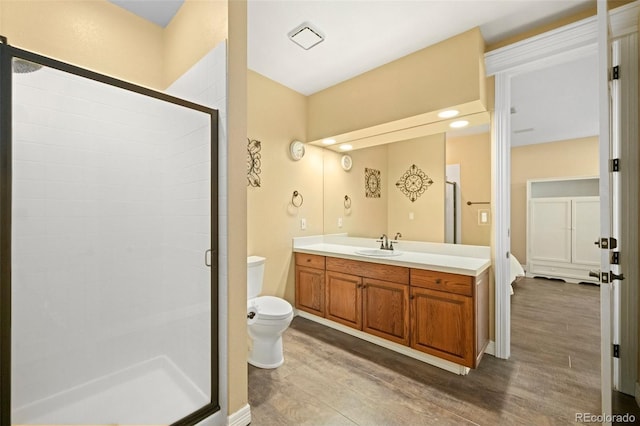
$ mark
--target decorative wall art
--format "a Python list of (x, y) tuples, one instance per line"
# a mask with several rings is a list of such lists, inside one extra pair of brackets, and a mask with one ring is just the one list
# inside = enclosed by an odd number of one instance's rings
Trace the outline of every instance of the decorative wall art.
[(381, 174), (379, 170), (373, 169), (365, 168), (365, 196), (368, 198), (381, 198)]
[(414, 164), (402, 175), (402, 176), (396, 183), (396, 185), (404, 194), (410, 198), (411, 202), (415, 202), (419, 196), (421, 196), (434, 182), (433, 180)]
[(261, 159), (261, 142), (257, 140), (252, 140), (248, 138), (247, 153), (247, 186), (260, 187)]

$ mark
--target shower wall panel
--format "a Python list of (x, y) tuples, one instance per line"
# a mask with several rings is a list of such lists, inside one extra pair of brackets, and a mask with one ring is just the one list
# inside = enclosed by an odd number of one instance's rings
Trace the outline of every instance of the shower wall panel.
[[(226, 163), (226, 45), (224, 41), (206, 55), (170, 87), (167, 92), (175, 96), (216, 109), (219, 113), (218, 140), (218, 195), (219, 211), (213, 213), (218, 215), (219, 258), (218, 269), (219, 297), (219, 342), (221, 398), (226, 394), (225, 376), (226, 372), (226, 287), (227, 283), (226, 252)], [(169, 145), (167, 159), (167, 170), (183, 176), (185, 183), (173, 185), (168, 199), (191, 199), (196, 207), (198, 203), (207, 203), (210, 199), (210, 191), (199, 182), (199, 174), (210, 168), (210, 152), (201, 146), (189, 149), (190, 143), (182, 145), (177, 141), (171, 141)], [(210, 377), (202, 373), (202, 363), (209, 360), (209, 351), (208, 342), (200, 338), (203, 332), (209, 332), (209, 323), (203, 321), (201, 317), (194, 316), (192, 320), (174, 324), (177, 330), (175, 334), (181, 336), (182, 345), (176, 345), (170, 349), (170, 357), (177, 362), (190, 379), (201, 389), (208, 389)], [(176, 216), (172, 218), (175, 232), (191, 235), (195, 238), (211, 225), (201, 216), (186, 216), (182, 218)], [(178, 253), (182, 250), (176, 246), (172, 250), (167, 243), (166, 257), (171, 257), (171, 252)], [(180, 172), (179, 163), (192, 166)], [(202, 277), (196, 274), (194, 282), (202, 282)], [(200, 204), (197, 211), (204, 211), (204, 206)], [(204, 261), (204, 257), (199, 253), (198, 261)], [(198, 291), (205, 291), (201, 285), (197, 285)], [(190, 138), (197, 136), (193, 134), (184, 136)], [(167, 260), (166, 265), (176, 265)], [(189, 348), (198, 348), (194, 352)]]

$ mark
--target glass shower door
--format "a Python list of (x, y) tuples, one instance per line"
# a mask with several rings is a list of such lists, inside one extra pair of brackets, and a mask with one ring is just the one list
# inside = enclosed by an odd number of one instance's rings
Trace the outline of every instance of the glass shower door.
[(205, 251), (215, 247), (217, 226), (211, 212), (216, 210), (215, 174), (217, 120), (215, 111), (30, 54), (31, 62), (13, 57), (11, 93), (11, 150), (1, 154), (11, 156), (11, 206), (2, 205), (3, 215), (10, 217), (10, 283), (3, 279), (2, 286), (10, 285), (11, 424), (170, 424), (185, 419), (187, 424), (217, 411), (217, 340), (216, 271), (205, 263)]

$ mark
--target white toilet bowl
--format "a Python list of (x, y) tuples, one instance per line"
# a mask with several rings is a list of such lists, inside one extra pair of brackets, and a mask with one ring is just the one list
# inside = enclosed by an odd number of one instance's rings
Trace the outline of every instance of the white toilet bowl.
[(282, 337), (283, 332), (287, 329), (291, 322), (293, 317), (293, 310), (290, 304), (283, 299), (270, 296), (263, 296), (248, 300), (247, 305), (248, 309), (252, 306), (257, 312), (256, 318), (248, 324), (248, 332), (253, 342), (251, 350), (249, 351), (248, 360), (250, 364), (260, 368), (276, 368), (283, 364), (284, 360)]
[(282, 333), (287, 329), (293, 318), (293, 307), (283, 299), (271, 296), (258, 296), (262, 290), (265, 263), (266, 259), (258, 256), (248, 256), (247, 261), (247, 291), (248, 333), (252, 340), (252, 346), (249, 352), (248, 361), (251, 365), (262, 368), (276, 368), (284, 363)]

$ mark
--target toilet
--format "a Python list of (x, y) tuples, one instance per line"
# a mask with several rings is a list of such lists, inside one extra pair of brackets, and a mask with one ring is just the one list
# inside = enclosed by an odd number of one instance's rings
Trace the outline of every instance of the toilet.
[(262, 289), (266, 258), (257, 256), (248, 256), (247, 261), (247, 291), (248, 333), (253, 342), (252, 348), (249, 352), (248, 361), (251, 365), (261, 368), (277, 368), (284, 363), (282, 334), (289, 326), (293, 317), (293, 308), (288, 302), (281, 298), (270, 296), (259, 296)]

